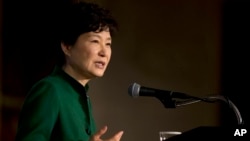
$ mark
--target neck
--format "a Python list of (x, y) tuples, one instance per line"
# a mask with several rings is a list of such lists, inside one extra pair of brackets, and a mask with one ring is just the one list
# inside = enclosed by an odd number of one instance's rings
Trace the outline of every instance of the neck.
[(78, 74), (78, 71), (72, 67), (67, 65), (65, 65), (62, 67), (62, 71), (63, 70), (69, 75), (76, 80), (81, 84), (84, 86), (88, 83), (90, 79), (88, 79), (80, 74), (79, 72)]

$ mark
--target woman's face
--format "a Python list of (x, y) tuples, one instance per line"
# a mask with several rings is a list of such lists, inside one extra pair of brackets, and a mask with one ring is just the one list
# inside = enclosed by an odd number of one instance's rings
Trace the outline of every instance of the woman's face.
[(102, 77), (109, 63), (111, 56), (111, 38), (110, 33), (107, 29), (103, 31), (99, 32), (90, 32), (81, 34), (74, 45), (70, 46), (63, 47), (64, 52), (66, 56), (66, 66), (70, 66), (72, 68), (70, 69), (74, 71), (73, 73), (78, 77), (87, 79), (91, 79), (95, 77)]

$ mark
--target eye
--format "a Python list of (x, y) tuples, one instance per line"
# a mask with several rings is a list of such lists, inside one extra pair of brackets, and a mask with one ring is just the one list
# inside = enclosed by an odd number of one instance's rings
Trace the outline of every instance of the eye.
[(106, 43), (106, 46), (111, 46), (111, 43)]
[(97, 40), (91, 40), (92, 43), (99, 43), (99, 41)]

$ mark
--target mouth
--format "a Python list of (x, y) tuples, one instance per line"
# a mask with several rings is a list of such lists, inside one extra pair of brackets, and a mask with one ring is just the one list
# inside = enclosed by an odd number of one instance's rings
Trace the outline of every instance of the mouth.
[(95, 64), (96, 67), (100, 69), (104, 69), (105, 67), (105, 65), (106, 63), (102, 61), (96, 61)]

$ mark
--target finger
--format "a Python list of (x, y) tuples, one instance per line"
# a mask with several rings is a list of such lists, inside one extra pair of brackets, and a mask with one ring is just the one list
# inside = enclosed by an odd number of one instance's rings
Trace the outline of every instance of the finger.
[(93, 135), (93, 136), (95, 139), (99, 139), (102, 135), (106, 133), (107, 129), (107, 126), (105, 126), (102, 128)]
[(124, 132), (122, 131), (120, 131), (116, 134), (115, 134), (114, 138), (118, 141), (120, 141), (121, 138)]
[(120, 141), (121, 138), (124, 132), (123, 131), (119, 131), (119, 132), (114, 135), (114, 136), (109, 139), (109, 140), (116, 141)]

